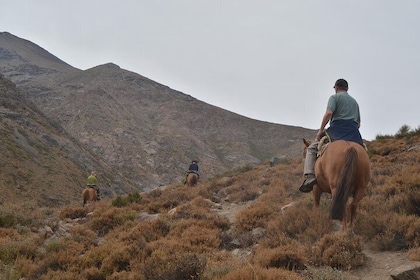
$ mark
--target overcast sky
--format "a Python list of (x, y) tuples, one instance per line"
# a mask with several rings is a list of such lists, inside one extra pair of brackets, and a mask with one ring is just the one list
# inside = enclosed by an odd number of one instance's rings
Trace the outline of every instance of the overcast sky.
[(6, 31), (33, 42), (74, 67), (84, 70), (110, 62), (213, 105), (258, 120), (315, 129), (319, 128), (329, 96), (334, 94), (333, 85), (336, 79), (345, 78), (349, 83), (349, 93), (358, 100), (361, 112), (361, 132), (364, 139), (373, 140), (377, 135), (395, 134), (402, 125), (408, 125), (413, 129), (420, 127), (420, 94), (418, 86), (420, 79), (420, 0), (253, 0), (132, 0), (110, 1), (78, 0), (68, 1), (46, 0), (0, 0), (0, 31)]

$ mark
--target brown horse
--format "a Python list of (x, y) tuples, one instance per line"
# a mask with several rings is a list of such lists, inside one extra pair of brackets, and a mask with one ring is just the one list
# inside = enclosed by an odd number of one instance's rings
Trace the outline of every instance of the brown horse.
[(194, 172), (190, 172), (187, 177), (187, 185), (190, 187), (194, 187), (198, 182), (198, 175), (195, 173)]
[(95, 189), (90, 187), (88, 187), (84, 189), (82, 193), (83, 201), (83, 208), (87, 202), (97, 201), (98, 200), (97, 193)]
[[(349, 197), (354, 196), (349, 206), (349, 212), (350, 216), (349, 225), (352, 226), (355, 217), (357, 205), (363, 197), (370, 179), (371, 172), (369, 158), (367, 152), (360, 144), (354, 142), (338, 140), (328, 144), (328, 146), (317, 160), (315, 166), (315, 173), (317, 182), (314, 186), (313, 192), (314, 198), (314, 203), (315, 207), (319, 207), (320, 199), (322, 193), (327, 192), (332, 194), (332, 205), (329, 216), (333, 219), (342, 221), (343, 231), (345, 231), (347, 226), (347, 217), (348, 213), (347, 202)], [(311, 143), (303, 139), (306, 148)]]

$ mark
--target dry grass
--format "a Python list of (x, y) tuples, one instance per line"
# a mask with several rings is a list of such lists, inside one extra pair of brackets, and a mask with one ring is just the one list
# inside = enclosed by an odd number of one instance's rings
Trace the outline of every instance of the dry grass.
[[(21, 213), (0, 209), (0, 273), (11, 279), (112, 279), (203, 279), (340, 279), (340, 272), (364, 265), (364, 255), (362, 249), (406, 251), (411, 260), (420, 260), (420, 147), (420, 136), (415, 136), (408, 138), (384, 138), (369, 144), (373, 176), (367, 194), (358, 207), (353, 236), (338, 233), (333, 222), (327, 217), (331, 202), (328, 196), (322, 197), (320, 209), (313, 210), (313, 197), (298, 192), (297, 188), (301, 181), (302, 164), (300, 159), (292, 159), (274, 166), (267, 164), (254, 167), (247, 166), (219, 176), (192, 188), (177, 184), (141, 195), (134, 193), (111, 200), (103, 200), (87, 208), (67, 206), (56, 213), (45, 209)], [(220, 204), (243, 207), (232, 224), (225, 216), (220, 215)], [(63, 235), (41, 235), (37, 232), (47, 224), (58, 234), (60, 220), (72, 225)], [(140, 219), (140, 213), (156, 214), (152, 219)], [(306, 266), (320, 267), (316, 273), (308, 273)], [(281, 208), (291, 203), (285, 210)]]

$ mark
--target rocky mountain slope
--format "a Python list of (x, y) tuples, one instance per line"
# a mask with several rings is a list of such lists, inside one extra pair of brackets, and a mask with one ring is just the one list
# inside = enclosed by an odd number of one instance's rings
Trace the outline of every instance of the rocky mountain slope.
[(92, 169), (98, 167), (105, 173), (102, 179), (104, 193), (110, 196), (117, 194), (122, 194), (134, 190), (134, 185), (124, 179), (105, 162), (95, 155), (88, 149), (73, 139), (59, 127), (53, 126), (45, 116), (23, 97), (14, 84), (0, 75), (0, 194), (0, 205), (23, 205), (27, 208), (42, 206), (59, 206), (80, 201), (80, 195), (85, 183), (86, 177)]
[[(4, 31), (0, 36), (0, 73), (15, 83), (24, 96), (36, 106), (55, 126), (60, 127), (72, 138), (86, 145), (91, 153), (101, 159), (114, 168), (126, 179), (133, 182), (138, 189), (144, 190), (181, 180), (190, 161), (195, 158), (199, 161), (203, 178), (243, 165), (261, 163), (275, 156), (295, 156), (300, 153), (300, 143), (302, 137), (312, 138), (315, 132), (308, 129), (253, 120), (202, 102), (189, 95), (176, 91), (133, 72), (122, 69), (111, 63), (99, 66), (83, 71), (72, 67), (33, 43), (15, 36)], [(97, 171), (100, 177), (106, 172), (98, 166)]]

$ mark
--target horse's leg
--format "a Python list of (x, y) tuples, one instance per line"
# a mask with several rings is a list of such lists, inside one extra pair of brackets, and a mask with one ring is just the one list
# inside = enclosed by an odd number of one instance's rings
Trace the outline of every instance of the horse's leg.
[(356, 189), (352, 200), (349, 206), (350, 210), (350, 224), (351, 226), (354, 222), (356, 214), (356, 209), (358, 204), (363, 197), (364, 195), (364, 190)]
[(320, 202), (320, 198), (322, 193), (320, 189), (317, 185), (314, 185), (313, 191), (314, 201), (314, 206), (315, 208), (319, 208)]

